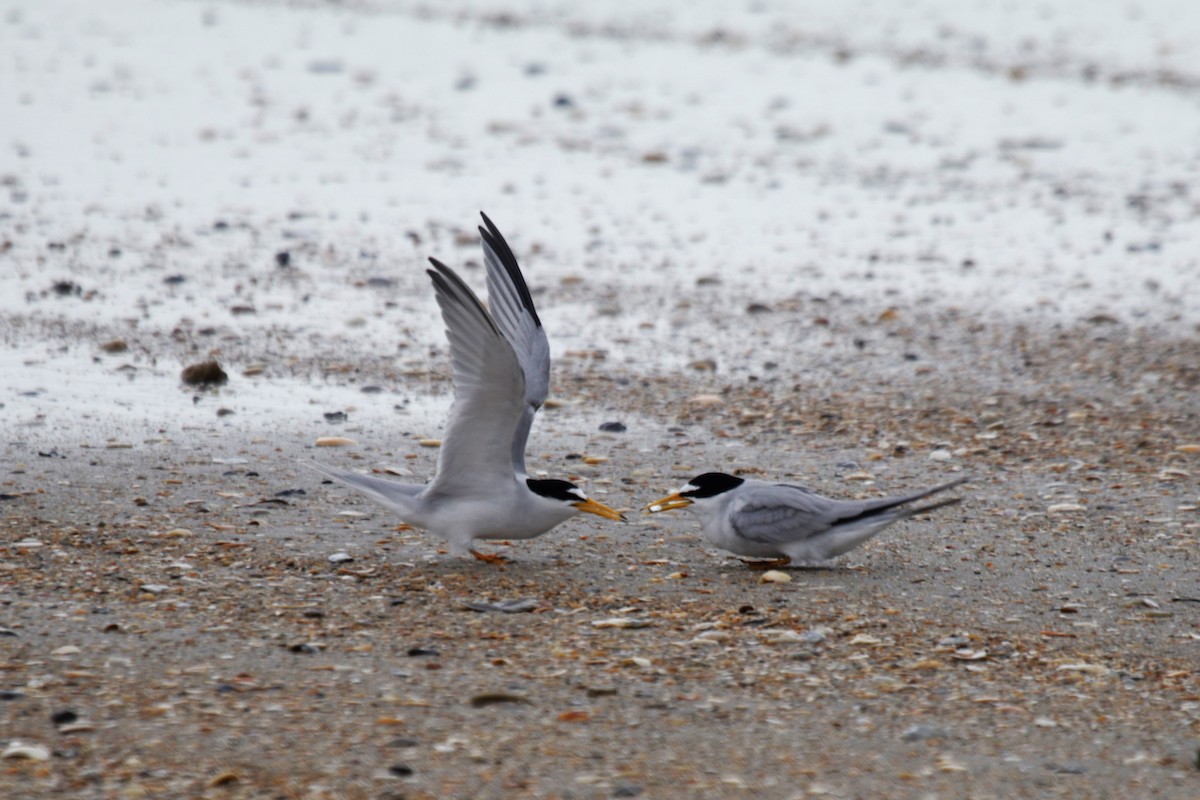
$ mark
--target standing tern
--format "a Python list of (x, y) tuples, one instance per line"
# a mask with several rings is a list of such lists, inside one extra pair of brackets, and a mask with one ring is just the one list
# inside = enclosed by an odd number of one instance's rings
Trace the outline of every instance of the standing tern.
[(485, 259), (490, 313), (454, 271), (432, 257), (430, 274), (449, 340), (455, 396), (439, 453), (436, 474), (428, 485), (416, 485), (310, 465), (326, 476), (358, 490), (396, 511), (405, 522), (445, 537), (453, 554), (491, 562), (504, 561), (503, 556), (481, 553), (473, 548), (474, 539), (525, 539), (537, 537), (581, 511), (624, 522), (621, 513), (587, 497), (579, 487), (566, 480), (528, 478), (525, 466), (525, 446), (534, 417), (548, 395), (550, 359), (547, 339), (518, 263), (500, 232), (486, 215), (482, 215), (486, 228), (480, 228)]
[(699, 517), (706, 537), (712, 545), (742, 556), (772, 559), (767, 561), (743, 562), (758, 570), (790, 564), (813, 565), (843, 554), (867, 541), (894, 522), (960, 502), (962, 498), (953, 498), (917, 507), (903, 508), (905, 504), (960, 485), (971, 479), (963, 478), (912, 494), (864, 501), (841, 501), (824, 497), (803, 486), (745, 479), (721, 473), (710, 472), (695, 477), (677, 491), (644, 507), (650, 514), (686, 507)]

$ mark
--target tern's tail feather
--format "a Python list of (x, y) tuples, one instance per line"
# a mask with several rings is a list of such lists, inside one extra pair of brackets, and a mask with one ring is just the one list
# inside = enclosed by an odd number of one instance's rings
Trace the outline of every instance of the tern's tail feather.
[(948, 506), (954, 505), (961, 502), (963, 498), (957, 497), (956, 497), (912, 508), (906, 510), (905, 517), (908, 517), (936, 510)]
[(417, 495), (426, 488), (422, 485), (407, 484), (385, 479), (346, 471), (334, 470), (314, 462), (302, 461), (303, 464), (329, 478), (362, 492), (378, 502), (396, 511), (403, 518), (412, 512)]

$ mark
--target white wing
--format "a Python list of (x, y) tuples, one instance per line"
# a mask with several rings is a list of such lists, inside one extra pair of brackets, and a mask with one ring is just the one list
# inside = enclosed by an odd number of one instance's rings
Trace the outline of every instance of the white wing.
[(513, 475), (511, 449), (514, 433), (524, 405), (525, 381), (515, 352), (470, 288), (450, 268), (431, 258), (434, 269), (430, 271), (449, 340), (455, 395), (439, 455), (437, 474), (427, 490), (428, 495), (464, 490), (473, 495), (501, 480), (510, 481)]
[(550, 365), (548, 341), (517, 260), (501, 233), (486, 215), (481, 213), (486, 227), (480, 227), (487, 273), (488, 301), (492, 318), (515, 352), (525, 379), (524, 407), (512, 441), (512, 466), (518, 473), (525, 474), (524, 457), (527, 439), (536, 413), (548, 397)]

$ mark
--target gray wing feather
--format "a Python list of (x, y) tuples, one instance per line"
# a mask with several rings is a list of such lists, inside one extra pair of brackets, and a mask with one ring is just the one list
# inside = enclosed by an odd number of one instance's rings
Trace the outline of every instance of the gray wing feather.
[(549, 391), (550, 357), (548, 341), (517, 260), (501, 233), (485, 214), (481, 214), (486, 226), (480, 228), (486, 267), (489, 310), (496, 325), (513, 348), (525, 378), (525, 407), (515, 432), (511, 449), (513, 468), (525, 474), (524, 457), (527, 439), (536, 413), (545, 401)]
[(745, 491), (742, 501), (730, 516), (730, 523), (739, 536), (749, 541), (772, 544), (800, 541), (827, 531), (836, 521), (844, 506), (857, 505), (833, 500), (818, 495), (803, 487), (782, 484), (759, 486)]
[(525, 380), (514, 350), (470, 288), (450, 268), (431, 258), (435, 269), (429, 271), (446, 328), (450, 348), (455, 394), (438, 459), (438, 471), (428, 490), (434, 494), (464, 488), (477, 491), (478, 487), (512, 475), (511, 444), (524, 406)]
[(747, 489), (739, 506), (731, 513), (730, 521), (739, 535), (750, 541), (768, 544), (777, 544), (802, 541), (824, 533), (838, 526), (848, 526), (859, 522), (892, 520), (935, 509), (957, 501), (953, 500), (918, 508), (905, 509), (900, 506), (967, 482), (971, 478), (962, 478), (935, 487), (910, 494), (866, 501), (841, 501), (821, 496), (806, 487), (788, 484), (765, 484)]

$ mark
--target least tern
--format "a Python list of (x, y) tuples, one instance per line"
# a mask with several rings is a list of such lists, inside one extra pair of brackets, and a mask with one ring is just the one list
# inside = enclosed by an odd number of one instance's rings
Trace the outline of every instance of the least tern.
[(535, 415), (548, 395), (550, 359), (547, 338), (518, 264), (503, 236), (487, 216), (482, 214), (486, 228), (480, 228), (485, 259), (490, 313), (461, 278), (451, 269), (432, 257), (430, 274), (449, 340), (455, 395), (439, 453), (436, 474), (427, 485), (408, 484), (310, 464), (321, 473), (362, 492), (396, 511), (403, 521), (446, 538), (454, 555), (471, 555), (483, 561), (503, 561), (501, 556), (475, 551), (474, 539), (526, 539), (536, 537), (582, 511), (624, 522), (622, 514), (588, 497), (578, 486), (566, 480), (528, 478), (524, 462), (526, 441)]
[(822, 496), (804, 486), (745, 479), (721, 473), (705, 473), (694, 478), (674, 493), (647, 505), (644, 510), (653, 513), (686, 507), (699, 517), (706, 537), (712, 545), (742, 556), (772, 559), (768, 561), (744, 562), (754, 568), (778, 567), (789, 564), (814, 565), (843, 554), (865, 542), (893, 523), (915, 515), (958, 503), (962, 498), (954, 498), (918, 507), (902, 508), (905, 504), (957, 486), (971, 479), (962, 478), (913, 494), (861, 501), (841, 501)]

